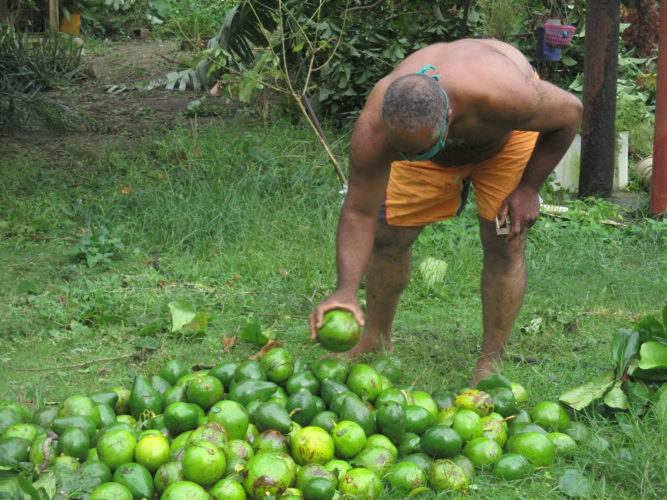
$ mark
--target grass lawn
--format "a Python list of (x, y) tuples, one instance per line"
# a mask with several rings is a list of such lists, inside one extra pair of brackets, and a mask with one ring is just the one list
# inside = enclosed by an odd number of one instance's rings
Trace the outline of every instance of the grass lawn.
[[(200, 122), (194, 122), (135, 141), (127, 147), (106, 146), (84, 154), (72, 147), (62, 155), (41, 154), (37, 148), (12, 149), (0, 161), (0, 399), (22, 398), (39, 406), (58, 403), (69, 395), (131, 385), (135, 374), (155, 374), (166, 361), (176, 358), (191, 366), (207, 366), (248, 357), (259, 347), (239, 340), (228, 353), (222, 349), (221, 338), (235, 336), (248, 321), (258, 321), (300, 358), (313, 361), (325, 352), (309, 339), (306, 318), (315, 303), (332, 291), (335, 284), (334, 237), (342, 197), (338, 180), (308, 128), (276, 119), (265, 128), (242, 116)], [(509, 346), (503, 373), (528, 388), (527, 408), (544, 399), (556, 400), (563, 391), (611, 368), (610, 337), (619, 328), (628, 328), (647, 314), (658, 315), (667, 301), (667, 223), (639, 217), (622, 219), (622, 227), (599, 222), (617, 216), (620, 209), (605, 202), (589, 205), (575, 202), (571, 221), (543, 218), (532, 228), (527, 247), (530, 286)], [(405, 384), (417, 379), (420, 390), (462, 389), (469, 380), (481, 340), (479, 284), (481, 257), (474, 206), (469, 206), (460, 218), (428, 227), (415, 245), (413, 278), (403, 297), (395, 323), (395, 357), (403, 363)], [(581, 471), (591, 484), (590, 498), (667, 498), (667, 427), (650, 419), (632, 419), (632, 426), (621, 426), (599, 417), (579, 417), (610, 444), (605, 450), (582, 447), (573, 457), (517, 483), (504, 483), (483, 472), (477, 475), (468, 491), (471, 498), (563, 498), (558, 482), (568, 468)], [(185, 299), (209, 317), (203, 336), (170, 335), (169, 302)], [(427, 258), (442, 259), (448, 266), (443, 279), (432, 282), (419, 266)], [(344, 155), (346, 136), (342, 133), (337, 147)]]

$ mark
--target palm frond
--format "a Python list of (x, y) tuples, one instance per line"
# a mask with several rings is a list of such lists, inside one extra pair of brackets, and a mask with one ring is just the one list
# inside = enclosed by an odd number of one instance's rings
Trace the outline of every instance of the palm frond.
[(250, 63), (253, 59), (252, 46), (264, 47), (269, 43), (265, 33), (275, 31), (278, 25), (277, 16), (280, 2), (275, 0), (245, 0), (229, 11), (216, 38), (219, 46), (225, 49), (244, 63)]

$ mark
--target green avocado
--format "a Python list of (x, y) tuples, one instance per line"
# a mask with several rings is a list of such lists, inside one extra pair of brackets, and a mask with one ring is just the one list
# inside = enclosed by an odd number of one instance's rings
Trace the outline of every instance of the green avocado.
[(396, 445), (401, 444), (406, 432), (406, 413), (404, 407), (396, 403), (389, 403), (382, 406), (378, 409), (376, 414), (377, 424), (379, 431), (386, 436)]
[(259, 404), (254, 413), (254, 422), (260, 431), (264, 431), (270, 429), (274, 429), (283, 434), (288, 434), (292, 427), (292, 421), (286, 408), (275, 402), (265, 402)]
[(228, 395), (228, 399), (239, 403), (244, 406), (250, 402), (255, 400), (260, 401), (266, 401), (274, 394), (278, 386), (275, 383), (261, 380), (246, 379), (232, 385)]
[(146, 411), (158, 414), (162, 412), (162, 406), (160, 394), (151, 384), (146, 375), (141, 374), (135, 377), (130, 396), (129, 405), (131, 414), (135, 419), (139, 419), (142, 414)]
[(118, 467), (113, 474), (113, 481), (119, 483), (126, 487), (131, 493), (134, 500), (152, 499), (154, 492), (154, 482), (152, 477), (147, 468), (137, 463), (129, 462)]
[(103, 391), (101, 392), (96, 392), (87, 396), (92, 400), (95, 405), (104, 404), (108, 405), (114, 409), (118, 401), (119, 397), (117, 393), (113, 391)]
[(92, 441), (96, 436), (96, 422), (90, 417), (75, 415), (72, 416), (60, 417), (55, 418), (51, 424), (51, 428), (56, 434), (60, 435), (67, 429), (71, 427), (76, 427), (85, 431)]
[(293, 420), (302, 426), (308, 426), (317, 413), (319, 413), (316, 397), (309, 391), (305, 389), (301, 389), (291, 395), (288, 399), (286, 406), (287, 411)]
[(376, 425), (376, 420), (374, 415), (366, 404), (356, 397), (351, 396), (347, 396), (342, 403), (340, 411), (338, 413), (341, 421), (348, 420), (358, 423), (364, 430), (367, 436), (375, 435)]

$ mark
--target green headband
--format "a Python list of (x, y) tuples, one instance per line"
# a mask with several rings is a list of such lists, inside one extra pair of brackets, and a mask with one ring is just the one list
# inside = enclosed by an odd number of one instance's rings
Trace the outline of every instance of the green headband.
[[(442, 127), (438, 141), (434, 145), (430, 150), (422, 154), (411, 160), (405, 153), (399, 152), (400, 156), (406, 161), (422, 161), (427, 160), (435, 156), (439, 152), (445, 148), (445, 143), (443, 139), (444, 137), (447, 125), (447, 112), (449, 108), (448, 102), (449, 102), (448, 96), (445, 90), (440, 86), (444, 99), (446, 109)], [(427, 71), (437, 69), (431, 65), (426, 65), (416, 73), (428, 76)], [(439, 75), (433, 75), (430, 77), (439, 82)]]

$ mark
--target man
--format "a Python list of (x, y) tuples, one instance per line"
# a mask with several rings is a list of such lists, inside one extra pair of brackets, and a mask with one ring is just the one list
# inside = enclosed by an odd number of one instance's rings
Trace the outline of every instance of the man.
[[(365, 329), (359, 344), (346, 353), (351, 356), (380, 349), (391, 351), (391, 327), (399, 298), (410, 278), (411, 246), (426, 224), (456, 216), (468, 178), (474, 186), (484, 258), (481, 283), (483, 331), (482, 348), (471, 383), (498, 371), (505, 346), (524, 297), (526, 282), (524, 244), (527, 228), (534, 224), (539, 214), (539, 190), (572, 141), (581, 118), (582, 104), (575, 96), (539, 79), (527, 60), (515, 47), (496, 40), (463, 39), (455, 42), (433, 44), (410, 55), (374, 87), (356, 123), (351, 140), (349, 185), (340, 218), (337, 236), (337, 289), (316, 307), (308, 319), (313, 340), (326, 310), (337, 309), (350, 310)], [(363, 273), (366, 278), (366, 320), (361, 310), (357, 296)], [(496, 216), (501, 226), (511, 223), (507, 236), (496, 235)]]

